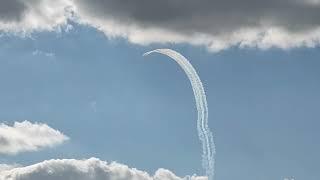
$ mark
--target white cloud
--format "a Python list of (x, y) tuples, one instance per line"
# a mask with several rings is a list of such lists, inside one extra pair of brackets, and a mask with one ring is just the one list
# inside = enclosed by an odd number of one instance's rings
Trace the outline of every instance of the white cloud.
[(1, 175), (1, 171), (6, 171), (16, 168), (21, 166), (17, 164), (8, 165), (10, 164), (0, 164), (0, 173)]
[(5, 124), (0, 124), (0, 154), (16, 154), (21, 152), (32, 151), (36, 151), (46, 147), (52, 147), (60, 144), (69, 139), (69, 138), (60, 132), (51, 128), (48, 125), (39, 123), (32, 123), (28, 121), (21, 122), (15, 122), (13, 126), (9, 126)]
[[(129, 168), (128, 166), (117, 163), (116, 162), (108, 163), (95, 158), (84, 160), (67, 159), (59, 160), (50, 160), (29, 166), (25, 167), (21, 167), (3, 171), (0, 171), (0, 180), (56, 180), (60, 179), (67, 180), (180, 180), (190, 178), (188, 177), (182, 178), (178, 177), (168, 170), (162, 169), (157, 170), (154, 176), (150, 176), (147, 172), (141, 171), (134, 168)], [(192, 176), (190, 180), (207, 180), (207, 177)]]

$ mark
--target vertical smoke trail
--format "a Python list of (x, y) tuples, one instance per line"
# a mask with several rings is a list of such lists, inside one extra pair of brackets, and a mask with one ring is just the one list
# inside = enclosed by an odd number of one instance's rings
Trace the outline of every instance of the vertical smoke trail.
[(201, 142), (203, 151), (202, 158), (202, 165), (205, 170), (209, 180), (213, 180), (214, 178), (215, 153), (215, 146), (212, 134), (208, 126), (208, 110), (205, 92), (201, 81), (198, 75), (193, 67), (186, 58), (177, 52), (170, 49), (158, 49), (145, 53), (144, 56), (146, 56), (152, 53), (158, 53), (166, 55), (170, 57), (177, 62), (187, 75), (191, 83), (195, 98), (196, 102), (196, 105), (198, 113), (197, 125), (198, 135)]

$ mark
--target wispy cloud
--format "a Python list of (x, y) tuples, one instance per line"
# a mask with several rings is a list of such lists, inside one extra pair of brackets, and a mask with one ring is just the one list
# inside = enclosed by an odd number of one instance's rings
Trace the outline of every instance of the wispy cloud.
[(28, 121), (21, 122), (16, 122), (11, 126), (4, 124), (0, 124), (0, 154), (7, 154), (12, 155), (23, 152), (32, 151), (36, 151), (48, 147), (52, 147), (60, 144), (69, 139), (69, 138), (57, 130), (53, 129), (46, 124), (36, 123), (32, 123)]
[(295, 178), (293, 177), (286, 177), (288, 178), (284, 178), (284, 180), (295, 180)]
[(39, 55), (39, 56), (54, 57), (55, 55), (55, 54), (51, 52), (46, 52), (36, 49), (38, 50), (34, 50), (32, 53), (32, 55), (36, 56)]
[(97, 102), (96, 101), (92, 101), (91, 103), (90, 101), (90, 108), (94, 111), (92, 112), (97, 112)]

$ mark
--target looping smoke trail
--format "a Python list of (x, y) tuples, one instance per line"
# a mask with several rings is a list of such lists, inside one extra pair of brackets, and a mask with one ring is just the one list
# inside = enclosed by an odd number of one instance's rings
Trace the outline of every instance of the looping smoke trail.
[(187, 59), (183, 56), (177, 52), (170, 49), (157, 49), (146, 53), (142, 56), (146, 56), (152, 53), (158, 53), (166, 55), (170, 57), (177, 62), (187, 75), (191, 83), (195, 98), (196, 102), (196, 105), (198, 113), (197, 125), (198, 135), (201, 142), (203, 151), (202, 158), (202, 165), (205, 170), (209, 180), (213, 180), (214, 178), (215, 154), (216, 153), (215, 149), (215, 145), (213, 140), (213, 136), (208, 126), (208, 110), (205, 92), (201, 81), (197, 73), (193, 67)]

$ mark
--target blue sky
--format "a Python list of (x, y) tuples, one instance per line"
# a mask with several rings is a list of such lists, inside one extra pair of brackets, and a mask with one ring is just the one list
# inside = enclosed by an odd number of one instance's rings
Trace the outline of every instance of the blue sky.
[(216, 171), (216, 179), (225, 180), (239, 179), (244, 180), (274, 180), (292, 176), (296, 179), (319, 180), (320, 146), (318, 142), (319, 133), (320, 71), (320, 48), (298, 48), (287, 50), (273, 48), (266, 50), (255, 48), (231, 48), (215, 53), (210, 52), (204, 47), (184, 44), (176, 45), (157, 44), (148, 46), (134, 45), (120, 38), (109, 39), (101, 32), (93, 28), (75, 24), (73, 29), (68, 32), (40, 32), (32, 34), (32, 38), (7, 35), (0, 37), (0, 80), (1, 84), (0, 99), (0, 121), (10, 125), (16, 121), (26, 120), (45, 123), (67, 135), (71, 139), (62, 145), (35, 152), (28, 152), (15, 155), (0, 155), (0, 162), (7, 164), (18, 163), (24, 165), (28, 165), (49, 159), (64, 158), (74, 158), (78, 159), (96, 157), (106, 161), (115, 161), (152, 173), (160, 167), (169, 169), (179, 176), (196, 173), (200, 175), (204, 173), (201, 167), (201, 151), (196, 130), (196, 112), (192, 90), (185, 74), (174, 62), (161, 55), (153, 55), (147, 58), (141, 56), (144, 52), (157, 48), (172, 48), (183, 54), (195, 67), (203, 82), (207, 94), (209, 109), (209, 125), (214, 134), (217, 148)]

